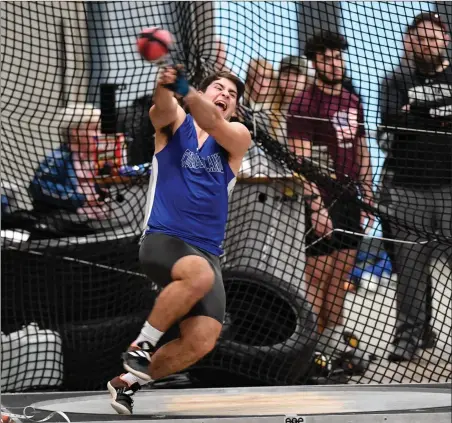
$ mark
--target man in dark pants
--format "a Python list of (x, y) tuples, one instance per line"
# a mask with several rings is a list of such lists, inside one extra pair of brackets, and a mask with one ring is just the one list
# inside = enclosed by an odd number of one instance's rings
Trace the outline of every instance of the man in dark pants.
[(416, 17), (408, 30), (412, 48), (412, 58), (401, 64), (400, 68), (383, 85), (381, 100), (382, 123), (393, 136), (386, 161), (380, 200), (380, 204), (387, 207), (389, 217), (386, 221), (391, 237), (408, 243), (393, 242), (392, 254), (399, 278), (397, 290), (397, 319), (393, 350), (388, 357), (390, 361), (401, 361), (413, 359), (419, 349), (434, 346), (434, 336), (430, 326), (431, 310), (431, 286), (429, 266), (433, 251), (437, 244), (433, 242), (421, 242), (427, 239), (418, 233), (450, 238), (452, 217), (452, 67), (446, 56), (447, 46), (451, 38), (439, 15), (432, 13), (422, 13)]

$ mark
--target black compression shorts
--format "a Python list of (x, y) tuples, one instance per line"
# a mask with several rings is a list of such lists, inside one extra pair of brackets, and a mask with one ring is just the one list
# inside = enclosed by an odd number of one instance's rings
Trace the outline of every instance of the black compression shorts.
[[(330, 238), (324, 238), (319, 241), (319, 238), (312, 227), (311, 218), (311, 209), (306, 204), (306, 230), (307, 234), (305, 242), (307, 247), (306, 252), (306, 257), (313, 257), (325, 255), (330, 255), (336, 251), (347, 249), (358, 249), (362, 238), (361, 236), (342, 232), (333, 232)], [(330, 206), (327, 206), (333, 224), (333, 228), (338, 228), (357, 233), (363, 233), (360, 223), (360, 206), (353, 201), (343, 200), (339, 199)]]
[(186, 256), (193, 255), (201, 257), (207, 260), (214, 272), (215, 278), (213, 287), (190, 311), (184, 318), (196, 316), (206, 316), (211, 317), (223, 324), (225, 315), (226, 298), (220, 265), (218, 257), (197, 247), (191, 245), (178, 238), (161, 233), (150, 233), (145, 236), (141, 244), (139, 254), (140, 265), (147, 276), (161, 288), (163, 288), (172, 282), (171, 272), (173, 267), (178, 260)]

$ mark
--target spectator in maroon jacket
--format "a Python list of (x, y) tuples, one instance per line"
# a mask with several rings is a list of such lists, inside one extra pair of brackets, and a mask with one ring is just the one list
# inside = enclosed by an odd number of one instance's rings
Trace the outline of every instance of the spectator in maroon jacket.
[(321, 214), (326, 208), (332, 220), (334, 228), (352, 232), (333, 231), (330, 237), (317, 237), (314, 232), (307, 227), (306, 245), (307, 249), (306, 281), (308, 285), (308, 299), (313, 305), (313, 310), (318, 316), (319, 331), (329, 338), (336, 338), (341, 333), (343, 304), (345, 296), (344, 282), (355, 261), (358, 244), (362, 238), (355, 233), (362, 233), (365, 220), (369, 217), (368, 228), (372, 227), (373, 217), (367, 215), (353, 199), (361, 195), (364, 202), (372, 204), (372, 175), (369, 152), (365, 138), (363, 110), (359, 97), (344, 85), (345, 71), (342, 53), (347, 47), (346, 40), (337, 34), (326, 32), (317, 34), (306, 43), (305, 55), (312, 63), (316, 72), (315, 82), (310, 88), (296, 97), (289, 110), (288, 127), (288, 137), (289, 145), (296, 154), (312, 161), (322, 172), (345, 185), (352, 181), (354, 198), (345, 197), (341, 191), (336, 192), (320, 187), (321, 195), (320, 201), (312, 201), (308, 206), (308, 213)]

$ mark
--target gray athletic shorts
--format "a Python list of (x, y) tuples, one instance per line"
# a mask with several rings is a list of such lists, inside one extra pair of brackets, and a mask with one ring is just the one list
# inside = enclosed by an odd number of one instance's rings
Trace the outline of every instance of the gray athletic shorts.
[(213, 287), (190, 311), (184, 318), (196, 316), (206, 316), (211, 317), (223, 324), (225, 315), (226, 299), (219, 259), (218, 257), (197, 247), (193, 246), (178, 238), (161, 233), (150, 233), (145, 235), (140, 247), (139, 256), (140, 265), (147, 276), (161, 288), (163, 288), (172, 282), (171, 272), (174, 265), (180, 258), (191, 255), (199, 256), (207, 260), (214, 272), (215, 278)]

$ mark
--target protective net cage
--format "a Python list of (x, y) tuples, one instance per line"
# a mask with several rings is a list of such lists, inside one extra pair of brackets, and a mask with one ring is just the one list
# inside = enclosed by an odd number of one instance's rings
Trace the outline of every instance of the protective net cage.
[[(154, 130), (147, 116), (159, 67), (144, 60), (135, 47), (141, 29), (155, 26), (167, 29), (175, 36), (174, 59), (183, 64), (194, 87), (211, 71), (230, 70), (246, 82), (246, 91), (235, 118), (249, 127), (253, 142), (243, 162), (229, 206), (229, 215), (221, 263), (227, 299), (225, 326), (214, 350), (186, 372), (192, 382), (208, 385), (418, 382), (451, 381), (452, 76), (447, 42), (452, 18), (451, 5), (443, 2), (2, 2), (2, 127), (2, 234), (1, 358), (3, 391), (49, 388), (79, 390), (102, 389), (110, 378), (122, 372), (120, 355), (136, 337), (159, 291), (143, 274), (138, 263), (139, 240), (145, 218), (146, 196), (154, 146)], [(346, 75), (334, 85), (340, 94), (319, 89), (328, 69), (319, 70), (320, 57), (307, 54), (310, 39), (321, 29), (340, 34), (349, 44), (343, 55)], [(431, 26), (410, 26), (421, 12), (429, 12)]]

